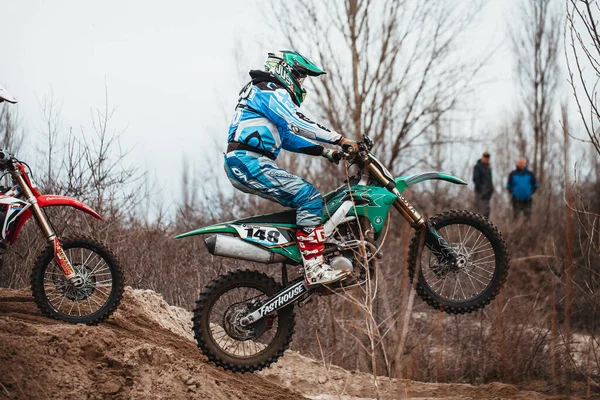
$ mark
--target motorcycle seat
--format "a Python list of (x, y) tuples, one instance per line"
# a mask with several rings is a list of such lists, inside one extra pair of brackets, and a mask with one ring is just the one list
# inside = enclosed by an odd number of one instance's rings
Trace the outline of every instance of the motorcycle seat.
[(255, 216), (242, 219), (235, 221), (237, 223), (255, 224), (266, 223), (270, 223), (275, 224), (279, 223), (284, 224), (290, 224), (295, 225), (296, 221), (296, 210), (287, 210), (280, 212), (274, 213)]

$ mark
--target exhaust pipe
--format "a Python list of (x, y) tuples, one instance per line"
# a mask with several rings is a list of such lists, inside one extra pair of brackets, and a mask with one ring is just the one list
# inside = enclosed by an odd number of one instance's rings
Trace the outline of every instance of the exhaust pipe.
[(236, 237), (216, 234), (205, 239), (205, 243), (209, 252), (213, 255), (250, 261), (268, 264), (284, 262), (288, 258), (280, 254), (274, 253)]

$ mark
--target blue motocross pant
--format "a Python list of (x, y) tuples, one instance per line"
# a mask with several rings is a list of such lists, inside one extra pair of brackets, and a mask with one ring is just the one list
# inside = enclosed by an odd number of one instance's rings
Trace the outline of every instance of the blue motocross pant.
[(323, 202), (320, 192), (312, 185), (303, 179), (278, 167), (274, 161), (269, 158), (253, 152), (242, 150), (237, 150), (225, 154), (225, 169), (229, 179), (234, 187), (244, 192), (254, 194), (269, 200), (274, 201), (288, 207), (296, 209), (296, 223), (298, 227), (315, 227), (321, 225)]

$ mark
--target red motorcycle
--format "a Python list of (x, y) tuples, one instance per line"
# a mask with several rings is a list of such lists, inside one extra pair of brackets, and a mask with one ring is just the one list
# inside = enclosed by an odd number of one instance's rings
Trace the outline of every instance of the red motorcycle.
[[(9, 172), (14, 186), (0, 193), (0, 253), (5, 251), (8, 246), (15, 243), (23, 226), (32, 214), (49, 244), (36, 261), (31, 274), (31, 289), (35, 302), (45, 316), (72, 323), (95, 324), (107, 318), (117, 307), (123, 296), (123, 273), (116, 256), (101, 243), (89, 237), (76, 237), (60, 240), (42, 208), (64, 206), (73, 207), (86, 213), (97, 219), (102, 220), (101, 216), (82, 202), (66, 196), (42, 195), (33, 183), (25, 167), (31, 171), (28, 165), (18, 160), (6, 150), (0, 150), (0, 170)], [(0, 86), (0, 102), (17, 103), (15, 99), (7, 90)]]
[[(0, 193), (0, 253), (5, 252), (7, 247), (15, 242), (25, 222), (33, 215), (42, 232), (49, 244), (36, 260), (31, 276), (31, 288), (34, 299), (41, 312), (46, 316), (71, 323), (95, 324), (107, 318), (117, 307), (122, 297), (124, 287), (122, 270), (116, 256), (100, 242), (88, 237), (75, 237), (59, 240), (42, 208), (48, 207), (65, 206), (74, 207), (102, 221), (101, 216), (84, 203), (70, 197), (53, 195), (42, 195), (32, 182), (25, 167), (31, 171), (27, 164), (18, 160), (6, 150), (0, 150), (0, 170), (8, 172), (12, 178), (13, 187)], [(0, 86), (0, 102), (17, 103), (16, 99), (5, 89)]]
[(87, 205), (71, 197), (52, 195), (42, 195), (32, 182), (26, 168), (26, 164), (18, 160), (6, 150), (0, 150), (0, 169), (9, 173), (12, 178), (13, 186), (0, 195), (0, 204), (1, 244), (4, 249), (15, 242), (25, 222), (33, 216), (49, 244), (36, 260), (31, 277), (31, 288), (35, 302), (44, 315), (71, 323), (95, 324), (107, 318), (117, 307), (122, 297), (123, 291), (122, 270), (116, 256), (100, 242), (86, 236), (59, 239), (52, 227), (43, 209), (47, 207), (67, 206), (76, 208), (102, 221), (102, 217)]

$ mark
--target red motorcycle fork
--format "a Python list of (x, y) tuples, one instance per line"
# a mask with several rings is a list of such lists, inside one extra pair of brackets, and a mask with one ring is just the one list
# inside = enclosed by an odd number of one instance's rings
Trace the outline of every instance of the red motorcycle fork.
[[(43, 201), (52, 199), (52, 196), (48, 196), (42, 197), (37, 189), (33, 188), (23, 167), (21, 165), (18, 170), (12, 171), (12, 175), (31, 204), (31, 211), (29, 215), (22, 215), (18, 225), (16, 235), (26, 219), (33, 214), (40, 228), (48, 241), (52, 242), (54, 247), (54, 257), (64, 274), (66, 279), (70, 279), (77, 276), (65, 253), (59, 240), (41, 209), (38, 199)], [(55, 199), (64, 200), (58, 196), (54, 196)]]
[(75, 272), (62, 247), (62, 246), (57, 236), (54, 236), (53, 240), (55, 259), (59, 265), (64, 274), (67, 279), (74, 275)]

